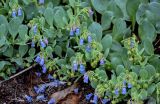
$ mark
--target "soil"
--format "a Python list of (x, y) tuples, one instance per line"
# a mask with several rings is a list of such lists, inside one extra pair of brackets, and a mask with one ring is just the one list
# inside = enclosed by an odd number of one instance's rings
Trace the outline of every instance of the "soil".
[[(0, 85), (0, 104), (27, 104), (27, 103), (24, 97), (26, 95), (30, 95), (34, 98), (36, 98), (36, 95), (34, 91), (33, 90), (33, 86), (41, 84), (45, 82), (46, 82), (45, 77), (44, 79), (38, 78), (37, 77), (34, 73), (33, 71), (29, 71), (22, 74), (11, 80), (5, 82)], [(76, 94), (72, 93), (67, 95), (64, 99), (60, 100), (61, 101), (57, 104), (89, 104), (85, 99), (85, 95), (91, 91), (90, 88), (91, 90), (90, 86), (88, 86), (84, 84), (78, 84), (81, 86), (77, 86), (81, 89), (80, 90), (79, 94)], [(51, 88), (47, 90), (46, 90), (45, 94), (48, 96), (49, 96), (54, 93), (58, 91), (60, 91), (70, 86), (61, 86), (57, 88)], [(31, 104), (47, 104), (47, 102), (34, 102)], [(45, 76), (44, 74), (43, 78)]]

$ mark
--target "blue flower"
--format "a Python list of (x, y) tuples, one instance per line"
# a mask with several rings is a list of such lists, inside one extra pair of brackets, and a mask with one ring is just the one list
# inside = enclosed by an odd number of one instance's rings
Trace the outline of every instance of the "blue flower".
[(31, 47), (34, 48), (35, 46), (35, 44), (33, 40), (31, 43)]
[(80, 64), (80, 73), (83, 74), (87, 71), (85, 71), (85, 66), (82, 64)]
[(37, 34), (37, 25), (34, 25), (33, 28), (33, 33), (36, 34)]
[(30, 103), (32, 102), (32, 97), (27, 95), (25, 95), (25, 98), (29, 104)]
[(41, 101), (45, 100), (45, 96), (44, 95), (40, 95), (36, 97), (36, 99), (37, 101)]
[(81, 45), (85, 44), (84, 43), (84, 39), (82, 38), (80, 38), (79, 43)]
[(134, 46), (134, 40), (132, 39), (130, 43), (130, 48), (133, 48)]
[(46, 45), (41, 39), (40, 44), (43, 49), (44, 47), (45, 49)]
[(74, 32), (72, 28), (70, 31), (70, 36), (73, 36), (74, 34)]
[(122, 94), (125, 95), (127, 93), (126, 88), (127, 87), (123, 87), (122, 90)]
[(105, 99), (107, 98), (101, 100), (102, 104), (106, 104), (111, 100), (109, 99)]
[(132, 88), (132, 84), (130, 83), (128, 83), (128, 88)]
[(75, 62), (73, 62), (73, 66), (72, 67), (73, 71), (77, 71), (78, 69), (78, 64)]
[(75, 88), (74, 91), (75, 94), (78, 94), (79, 88)]
[(39, 4), (44, 4), (44, 0), (39, 0)]
[(15, 15), (17, 14), (15, 10), (12, 11), (12, 16), (13, 18), (17, 16)]
[(123, 84), (123, 86), (126, 86), (126, 81), (124, 79)]
[(47, 69), (45, 63), (42, 67), (42, 73), (46, 73), (47, 71)]
[(41, 58), (40, 62), (39, 63), (42, 67), (44, 64), (44, 58)]
[(48, 44), (48, 39), (46, 37), (44, 40), (45, 44)]
[(54, 80), (54, 81), (49, 83), (48, 86), (53, 87), (58, 87), (60, 85), (60, 81), (58, 80)]
[(89, 34), (88, 38), (88, 42), (91, 43), (92, 42), (92, 38)]
[(86, 50), (88, 52), (92, 51), (91, 50), (91, 49), (90, 45), (87, 45)]
[(76, 28), (75, 33), (77, 35), (81, 34), (80, 33), (80, 28)]
[(22, 16), (22, 8), (18, 8), (18, 16)]
[(52, 75), (50, 74), (49, 73), (47, 77), (49, 80), (53, 80), (54, 79)]
[(37, 90), (37, 92), (36, 90), (37, 94), (44, 93), (46, 89), (46, 86), (45, 85), (41, 85)]
[(88, 83), (89, 82), (89, 78), (86, 72), (83, 77), (83, 81), (84, 83)]
[(41, 57), (38, 55), (35, 60), (35, 62), (40, 63), (41, 61)]
[(116, 88), (114, 92), (117, 96), (119, 94), (119, 90), (117, 89)]
[(37, 86), (33, 86), (35, 87), (33, 88), (36, 93), (38, 94), (39, 92), (39, 88)]
[(55, 104), (55, 100), (56, 99), (52, 98), (48, 101), (48, 104)]
[(37, 77), (40, 77), (42, 74), (39, 72), (37, 72), (35, 73)]
[(97, 104), (98, 100), (98, 96), (96, 95), (94, 95), (93, 99), (93, 103), (96, 104)]
[(90, 7), (89, 11), (88, 11), (90, 16), (93, 16), (94, 13)]
[(104, 65), (105, 61), (104, 63), (104, 59), (101, 59), (100, 61), (100, 65)]
[(85, 97), (87, 101), (90, 100), (93, 95), (92, 93), (89, 94), (85, 96)]

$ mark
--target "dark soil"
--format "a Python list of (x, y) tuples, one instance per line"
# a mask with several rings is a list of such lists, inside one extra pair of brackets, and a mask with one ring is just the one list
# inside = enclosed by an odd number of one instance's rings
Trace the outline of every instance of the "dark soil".
[[(34, 97), (32, 98), (36, 98), (36, 95), (34, 91), (33, 90), (33, 86), (41, 84), (45, 82), (46, 82), (44, 77), (44, 79), (38, 78), (36, 76), (33, 71), (29, 71), (25, 73), (24, 73), (19, 76), (18, 76), (15, 78), (5, 82), (0, 85), (0, 104), (27, 104), (27, 103), (24, 97), (26, 95), (30, 95)], [(86, 94), (92, 91), (92, 88), (84, 84), (79, 84), (78, 88), (79, 86), (80, 91), (78, 95), (71, 94), (69, 95), (59, 103), (57, 104), (88, 104), (90, 103), (86, 102), (85, 97)], [(57, 88), (51, 88), (46, 90), (46, 95), (50, 96), (52, 94), (58, 91), (60, 91), (70, 86), (61, 86)], [(47, 104), (47, 102), (34, 102), (31, 104)], [(78, 103), (74, 102), (75, 99), (78, 99)], [(66, 103), (67, 101), (71, 102), (69, 101), (73, 100), (72, 103)], [(44, 74), (43, 77), (45, 76)]]

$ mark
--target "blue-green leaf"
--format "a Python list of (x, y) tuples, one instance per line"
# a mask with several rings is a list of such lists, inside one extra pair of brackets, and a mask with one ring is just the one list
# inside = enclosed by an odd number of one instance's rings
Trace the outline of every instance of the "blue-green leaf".
[(103, 47), (104, 52), (107, 48), (111, 48), (112, 44), (112, 36), (108, 34), (104, 36), (101, 42)]
[(96, 35), (97, 41), (99, 41), (100, 43), (102, 36), (102, 28), (100, 24), (96, 22), (93, 22), (89, 27), (89, 31), (94, 34)]
[(22, 58), (27, 52), (28, 50), (28, 45), (21, 45), (23, 46), (19, 46), (19, 53)]
[(15, 38), (18, 32), (19, 27), (21, 23), (20, 19), (18, 18), (13, 18), (9, 23), (9, 28), (8, 26), (9, 30), (10, 34), (11, 34), (13, 39)]
[(47, 22), (50, 26), (53, 26), (53, 18), (54, 20), (53, 16), (54, 14), (53, 13), (53, 9), (49, 7), (47, 8), (46, 9), (44, 13), (44, 16)]
[(101, 21), (102, 26), (103, 30), (105, 30), (109, 29), (112, 21), (113, 16), (113, 12), (109, 11), (106, 11), (106, 12), (102, 14)]
[(154, 48), (152, 42), (147, 38), (145, 38), (144, 43), (144, 49), (147, 54), (152, 55), (154, 54)]
[(144, 20), (142, 23), (142, 24), (139, 25), (139, 30), (138, 28), (139, 35), (142, 40), (145, 40), (147, 38), (152, 42), (155, 40), (156, 36), (156, 32), (155, 28), (148, 20)]

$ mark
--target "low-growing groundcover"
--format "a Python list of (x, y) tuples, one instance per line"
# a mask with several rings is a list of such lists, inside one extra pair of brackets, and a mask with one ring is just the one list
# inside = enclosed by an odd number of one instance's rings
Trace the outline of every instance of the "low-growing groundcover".
[[(82, 79), (84, 84), (92, 87), (94, 91), (85, 95), (86, 101), (96, 104), (102, 103), (103, 104), (114, 104), (118, 103), (139, 104), (147, 103), (148, 104), (160, 104), (160, 70), (159, 47), (160, 19), (160, 0), (37, 0), (1, 0), (0, 5), (0, 76), (5, 80), (16, 73), (20, 70), (27, 68), (35, 64), (38, 64), (39, 68), (36, 73), (37, 77), (41, 77), (41, 75), (48, 76), (50, 83), (39, 86), (35, 86), (33, 89), (37, 94), (36, 101), (44, 101), (44, 103), (55, 104), (57, 99), (52, 98), (50, 99), (45, 98), (44, 92), (50, 85), (56, 87), (66, 84), (69, 85), (77, 83)], [(26, 94), (24, 97), (29, 104), (35, 99), (30, 95)], [(78, 94), (78, 88), (73, 91)]]

